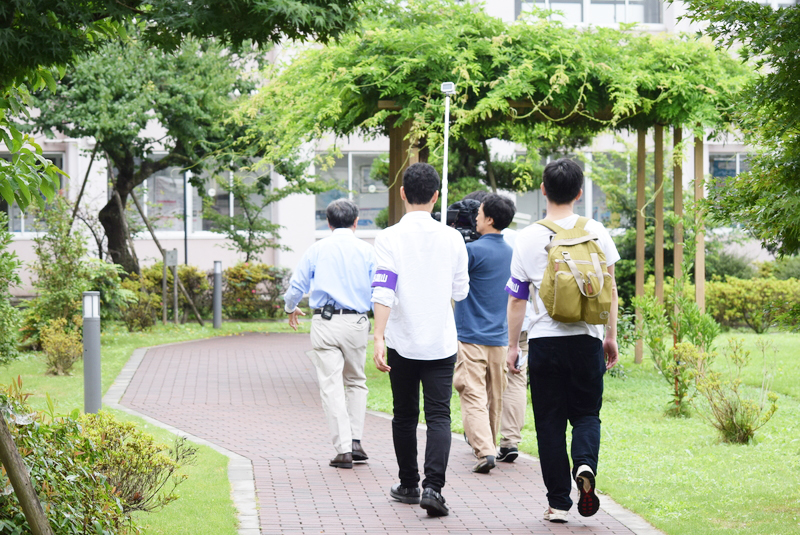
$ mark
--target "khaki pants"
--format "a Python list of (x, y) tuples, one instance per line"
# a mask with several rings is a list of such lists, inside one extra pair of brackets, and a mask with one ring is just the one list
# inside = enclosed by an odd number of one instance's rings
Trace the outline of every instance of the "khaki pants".
[[(503, 395), (503, 401), (500, 432), (502, 436), (499, 447), (517, 447), (521, 440), (521, 429), (524, 427), (527, 403), (527, 389), (528, 369), (526, 363), (519, 374), (514, 374), (507, 372), (508, 385)], [(519, 343), (521, 356), (527, 356), (528, 350), (528, 344), (527, 331), (522, 331)]]
[(327, 419), (332, 441), (337, 453), (351, 452), (353, 439), (361, 440), (363, 431), (368, 390), (366, 385), (365, 364), (367, 343), (370, 324), (366, 314), (334, 315), (331, 320), (325, 320), (316, 313), (312, 318), (311, 341), (314, 350), (312, 360), (316, 368), (323, 408)]
[(487, 346), (458, 342), (459, 349), (453, 383), (460, 395), (462, 420), (466, 436), (477, 457), (496, 456), (496, 439), (500, 425), (503, 394), (507, 381), (506, 374), (507, 370), (506, 361), (507, 348), (503, 346)]

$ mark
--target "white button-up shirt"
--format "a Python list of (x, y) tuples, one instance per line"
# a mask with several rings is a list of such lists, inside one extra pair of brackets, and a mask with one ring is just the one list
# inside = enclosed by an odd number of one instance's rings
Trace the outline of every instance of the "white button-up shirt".
[(380, 232), (374, 241), (377, 269), (373, 284), (372, 302), (391, 307), (391, 311), (384, 336), (387, 346), (395, 350), (403, 357), (416, 360), (435, 360), (449, 357), (457, 353), (457, 336), (451, 300), (462, 301), (469, 292), (468, 257), (465, 243), (459, 232), (436, 221), (426, 211), (415, 211), (407, 214), (396, 224)]

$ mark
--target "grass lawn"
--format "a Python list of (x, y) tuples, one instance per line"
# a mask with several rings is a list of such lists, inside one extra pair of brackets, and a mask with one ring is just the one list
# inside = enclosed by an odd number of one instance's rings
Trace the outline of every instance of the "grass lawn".
[[(207, 447), (200, 447), (194, 464), (183, 467), (182, 472), (190, 477), (177, 488), (180, 498), (159, 512), (135, 515), (135, 519), (146, 534), (169, 535), (211, 533), (218, 535), (235, 535), (237, 531), (236, 512), (230, 496), (230, 486), (227, 475), (228, 458)], [(136, 348), (220, 336), (231, 336), (252, 331), (286, 332), (291, 330), (287, 323), (223, 323), (221, 330), (214, 330), (208, 321), (205, 328), (196, 324), (157, 326), (148, 333), (129, 333), (121, 324), (104, 324), (102, 336), (102, 392), (106, 392)], [(0, 385), (22, 377), (23, 391), (33, 393), (28, 400), (34, 408), (45, 408), (47, 392), (54, 401), (58, 413), (66, 414), (77, 408), (83, 411), (83, 370), (82, 361), (75, 362), (71, 376), (58, 377), (45, 375), (45, 365), (42, 354), (29, 352), (22, 358), (0, 369)], [(175, 435), (121, 411), (113, 411), (117, 418), (136, 422), (163, 443), (172, 444)], [(308, 331), (308, 323), (303, 328)]]
[[(724, 534), (800, 534), (800, 487), (794, 477), (800, 467), (800, 334), (774, 333), (765, 334), (779, 349), (778, 354), (768, 355), (768, 365), (775, 373), (773, 389), (780, 394), (778, 411), (769, 423), (756, 434), (757, 443), (744, 446), (720, 443), (717, 432), (695, 410), (690, 418), (665, 417), (664, 410), (670, 400), (670, 386), (654, 369), (647, 357), (643, 365), (634, 365), (632, 356), (621, 359), (627, 376), (620, 378), (607, 377), (602, 414), (603, 429), (598, 480), (599, 488), (627, 508), (639, 514), (669, 535)], [(369, 404), (371, 409), (391, 412), (391, 397), (388, 376), (377, 371), (368, 357)], [(731, 335), (743, 338), (754, 359), (745, 374), (745, 382), (759, 386), (763, 362), (756, 346), (758, 336), (746, 332), (721, 335), (717, 347), (722, 349)], [(530, 404), (521, 449), (533, 455), (538, 454)], [(463, 432), (458, 396), (454, 393), (451, 405), (453, 432)]]

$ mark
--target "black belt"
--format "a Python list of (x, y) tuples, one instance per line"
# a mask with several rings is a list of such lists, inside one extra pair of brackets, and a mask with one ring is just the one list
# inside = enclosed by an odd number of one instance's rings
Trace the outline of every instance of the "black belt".
[[(332, 313), (337, 314), (366, 314), (366, 312), (362, 313), (355, 310), (347, 309), (337, 309)], [(320, 309), (314, 309), (313, 314), (322, 314), (323, 309), (319, 308)]]

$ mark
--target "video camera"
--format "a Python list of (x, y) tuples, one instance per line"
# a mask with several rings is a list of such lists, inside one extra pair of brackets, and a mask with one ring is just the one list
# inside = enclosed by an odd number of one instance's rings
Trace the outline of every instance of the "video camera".
[[(466, 199), (452, 204), (447, 207), (447, 225), (456, 228), (463, 238), (466, 244), (476, 240), (481, 236), (477, 233), (476, 226), (476, 219), (481, 202), (473, 199)], [(441, 221), (441, 212), (436, 212), (431, 214), (436, 221)]]

